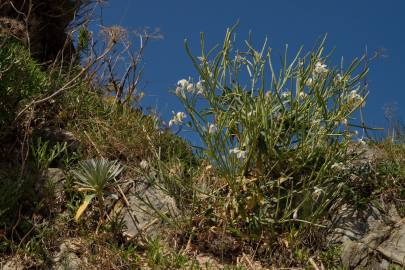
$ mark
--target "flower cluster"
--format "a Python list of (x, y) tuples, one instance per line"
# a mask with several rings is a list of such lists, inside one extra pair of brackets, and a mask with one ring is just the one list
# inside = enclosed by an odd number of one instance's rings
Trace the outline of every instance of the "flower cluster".
[(185, 92), (192, 93), (196, 93), (200, 95), (202, 95), (205, 93), (205, 89), (204, 82), (203, 80), (198, 81), (196, 85), (190, 82), (190, 80), (182, 79), (178, 81), (177, 86), (175, 91), (176, 95), (185, 98)]
[(237, 155), (235, 156), (239, 159), (244, 159), (246, 156), (247, 152), (239, 149), (240, 148), (233, 148), (229, 150), (229, 153), (235, 155)]
[(186, 117), (185, 113), (183, 112), (178, 112), (178, 113), (173, 116), (173, 117), (169, 122), (169, 127), (173, 127), (171, 126), (176, 125), (182, 124), (184, 120)]
[(322, 63), (323, 62), (318, 61), (315, 65), (314, 71), (314, 75), (316, 75), (328, 73), (329, 70), (327, 69), (327, 65)]
[(349, 94), (347, 98), (347, 101), (350, 106), (354, 107), (360, 105), (363, 107), (365, 106), (365, 101), (363, 97), (359, 94), (358, 93), (356, 90), (352, 90)]
[(317, 63), (316, 61), (315, 67), (312, 74), (312, 77), (308, 78), (305, 83), (308, 87), (312, 87), (317, 79), (321, 76), (328, 73), (330, 71), (327, 69), (327, 65), (322, 63), (323, 62), (318, 61)]

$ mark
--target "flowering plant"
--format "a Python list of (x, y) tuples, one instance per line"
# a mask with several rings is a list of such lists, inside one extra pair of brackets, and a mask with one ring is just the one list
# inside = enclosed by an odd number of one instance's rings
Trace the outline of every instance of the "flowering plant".
[[(206, 157), (226, 184), (228, 192), (223, 199), (232, 222), (239, 219), (249, 227), (261, 228), (266, 224), (285, 224), (291, 222), (308, 222), (323, 212), (326, 206), (332, 202), (335, 194), (340, 191), (329, 172), (331, 165), (346, 158), (346, 146), (351, 141), (354, 134), (351, 130), (356, 112), (364, 106), (368, 93), (363, 81), (368, 71), (367, 67), (362, 67), (365, 57), (353, 61), (346, 70), (342, 67), (336, 68), (327, 66), (331, 56), (324, 56), (324, 39), (320, 43), (318, 48), (304, 55), (301, 50), (291, 58), (286, 53), (280, 64), (272, 61), (272, 51), (266, 44), (258, 51), (248, 41), (246, 51), (236, 50), (232, 41), (233, 29), (227, 31), (221, 50), (206, 52), (204, 46), (204, 35), (201, 36), (201, 56), (196, 57), (192, 55), (186, 41), (186, 49), (200, 77), (195, 85), (191, 79), (183, 79), (178, 82), (175, 93), (183, 104), (191, 122), (191, 126), (201, 139)], [(275, 70), (278, 65), (281, 71)]]

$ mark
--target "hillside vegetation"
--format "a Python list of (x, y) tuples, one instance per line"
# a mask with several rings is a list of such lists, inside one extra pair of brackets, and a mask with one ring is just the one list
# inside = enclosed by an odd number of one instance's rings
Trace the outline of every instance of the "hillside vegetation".
[[(184, 106), (184, 111), (176, 112), (168, 124), (159, 118), (159, 112), (144, 112), (141, 107), (142, 56), (147, 42), (159, 35), (144, 32), (140, 49), (130, 43), (127, 30), (116, 26), (103, 28), (101, 38), (87, 29), (86, 13), (77, 21), (70, 22), (81, 7), (89, 7), (87, 2), (61, 1), (45, 1), (48, 6), (35, 16), (43, 18), (56, 11), (69, 10), (55, 29), (66, 42), (55, 44), (41, 38), (42, 32), (29, 32), (23, 24), (32, 23), (3, 8), (0, 21), (12, 21), (15, 27), (2, 28), (0, 38), (0, 264), (19, 269), (274, 269), (292, 267), (311, 269), (334, 269), (369, 268), (375, 260), (396, 270), (405, 265), (396, 256), (380, 255), (377, 247), (369, 249), (361, 260), (347, 259), (347, 231), (353, 229), (355, 234), (350, 240), (357, 245), (377, 228), (389, 228), (379, 244), (383, 245), (404, 222), (405, 212), (405, 145), (400, 133), (395, 139), (374, 140), (367, 135), (372, 129), (362, 121), (368, 94), (366, 80), (370, 58), (366, 54), (342, 66), (335, 65), (323, 39), (311, 50), (291, 53), (287, 50), (280, 61), (274, 60), (272, 50), (266, 43), (257, 49), (248, 40), (244, 47), (237, 48), (233, 40), (236, 27), (226, 30), (224, 41), (214, 48), (205, 48), (205, 35), (201, 34), (201, 52), (195, 57), (186, 41), (184, 50), (190, 58), (190, 74), (197, 70), (198, 78), (172, 78), (179, 83), (171, 89)], [(195, 149), (175, 132), (180, 128), (191, 130), (201, 139), (201, 147)], [(346, 217), (354, 225), (341, 224)], [(34, 13), (39, 4), (32, 0)], [(14, 35), (16, 26), (23, 35)], [(23, 6), (21, 13), (27, 15), (27, 9)]]

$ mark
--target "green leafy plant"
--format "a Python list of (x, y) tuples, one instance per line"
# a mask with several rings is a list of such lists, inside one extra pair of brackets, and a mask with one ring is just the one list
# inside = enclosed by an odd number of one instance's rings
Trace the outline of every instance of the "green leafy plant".
[(66, 142), (62, 143), (58, 142), (54, 145), (51, 148), (49, 145), (49, 141), (42, 141), (42, 138), (38, 138), (36, 142), (37, 143), (32, 146), (31, 145), (31, 150), (36, 166), (39, 170), (43, 170), (47, 169), (52, 162), (61, 155), (66, 152), (67, 147), (67, 143)]
[(49, 86), (49, 79), (46, 73), (41, 70), (39, 65), (31, 58), (28, 50), (19, 42), (13, 38), (9, 37), (0, 37), (0, 122), (2, 129), (8, 126), (13, 119), (16, 109), (19, 108), (20, 102), (26, 100), (36, 94), (41, 93), (47, 90)]
[(324, 212), (342, 192), (343, 181), (333, 176), (339, 162), (347, 161), (347, 146), (356, 136), (355, 127), (368, 128), (361, 124), (354, 123), (356, 114), (365, 104), (368, 93), (363, 81), (367, 73), (366, 56), (352, 61), (348, 67), (328, 68), (327, 64), (331, 55), (325, 55), (324, 39), (319, 46), (304, 55), (301, 50), (290, 58), (287, 47), (280, 63), (275, 63), (272, 58), (272, 51), (266, 43), (259, 49), (255, 49), (250, 41), (246, 41), (246, 51), (235, 49), (233, 39), (234, 29), (229, 29), (226, 34), (222, 47), (206, 51), (204, 37), (201, 33), (201, 52), (199, 57), (194, 57), (186, 41), (186, 49), (200, 77), (198, 81), (183, 79), (179, 81), (175, 93), (183, 104), (186, 111), (175, 114), (169, 126), (183, 123), (190, 118), (188, 125), (199, 135), (203, 144), (205, 157), (214, 169), (216, 176), (208, 195), (198, 204), (210, 223), (224, 224), (234, 233), (247, 230), (253, 234), (268, 230), (274, 235), (296, 226), (315, 225)]
[(122, 172), (123, 168), (117, 161), (111, 161), (101, 158), (103, 159), (94, 159), (83, 161), (79, 163), (78, 169), (70, 171), (78, 180), (76, 183), (79, 191), (86, 193), (84, 199), (75, 216), (75, 220), (78, 221), (93, 199), (97, 198), (100, 217), (100, 222), (103, 223), (104, 219), (104, 198), (109, 189), (117, 185), (118, 183), (115, 178)]

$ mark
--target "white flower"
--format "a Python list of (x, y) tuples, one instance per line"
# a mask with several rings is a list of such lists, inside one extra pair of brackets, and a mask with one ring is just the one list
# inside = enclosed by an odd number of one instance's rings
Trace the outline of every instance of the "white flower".
[(246, 152), (246, 151), (241, 150), (238, 148), (232, 148), (234, 149), (230, 149), (229, 153), (232, 154), (236, 155), (238, 159), (243, 159), (245, 158), (247, 153)]
[(176, 114), (176, 118), (177, 118), (179, 122), (182, 122), (186, 117), (185, 113), (183, 112), (179, 112)]
[(341, 82), (343, 79), (343, 77), (339, 72), (335, 77), (336, 82)]
[(178, 97), (179, 96), (185, 97), (184, 91), (182, 87), (178, 86), (179, 87), (176, 87), (175, 93)]
[(348, 102), (350, 105), (355, 106), (361, 104), (362, 108), (363, 107), (365, 106), (365, 102), (363, 97), (362, 96), (358, 94), (356, 90), (352, 90), (348, 96)]
[(201, 62), (205, 62), (206, 60), (207, 59), (203, 56), (200, 56), (196, 58)]
[(296, 208), (293, 213), (293, 219), (297, 219), (298, 217), (298, 208)]
[(218, 130), (218, 129), (214, 124), (210, 124), (209, 127), (208, 133), (211, 134), (213, 134), (217, 132)]
[(170, 120), (168, 125), (170, 126), (168, 127), (171, 127), (176, 124), (176, 121), (172, 119), (173, 120)]
[(307, 94), (305, 92), (301, 91), (300, 93), (299, 91), (298, 97), (302, 99), (306, 98), (307, 96)]
[(203, 85), (204, 81), (203, 80), (199, 80), (201, 81), (198, 81), (196, 85), (197, 93), (197, 94), (202, 95), (206, 92), (206, 90), (204, 84)]
[(185, 79), (182, 79), (178, 81), (177, 86), (183, 88), (181, 89), (186, 89), (189, 83), (189, 81)]
[(318, 61), (315, 65), (314, 73), (319, 74), (327, 73), (328, 72), (327, 65), (322, 63), (323, 62)]
[(349, 95), (349, 98), (352, 100), (357, 100), (361, 99), (361, 96), (358, 94), (356, 90), (352, 90)]
[(290, 96), (290, 92), (283, 92), (281, 95), (282, 98), (288, 98)]
[(363, 138), (359, 138), (361, 139), (358, 139), (358, 143), (363, 144), (361, 145), (366, 145), (366, 142)]
[(190, 80), (182, 79), (177, 82), (177, 86), (175, 92), (177, 96), (181, 96), (181, 97), (185, 98), (185, 94), (184, 91), (186, 90), (190, 92), (191, 92), (190, 89), (191, 91), (193, 87), (193, 83), (192, 85), (189, 81)]
[(324, 194), (324, 190), (315, 186), (314, 189), (314, 193), (313, 191), (312, 195), (314, 198), (318, 198), (323, 192)]
[(191, 83), (189, 83), (186, 88), (186, 90), (190, 93), (194, 92), (194, 85)]
[(310, 87), (313, 86), (314, 83), (312, 78), (308, 78), (305, 83), (306, 85), (306, 86)]
[(348, 125), (348, 121), (346, 117), (345, 119), (343, 119), (341, 123), (347, 126)]
[(173, 116), (173, 117), (169, 122), (169, 127), (172, 127), (174, 125), (178, 125), (182, 123), (186, 117), (185, 113), (183, 112), (178, 112), (178, 113)]
[(145, 160), (142, 160), (139, 165), (141, 165), (139, 166), (143, 169), (147, 169), (149, 167), (149, 163)]
[(322, 193), (324, 193), (324, 190), (315, 186), (314, 189), (313, 193), (312, 191), (312, 196), (313, 200), (318, 200)]

